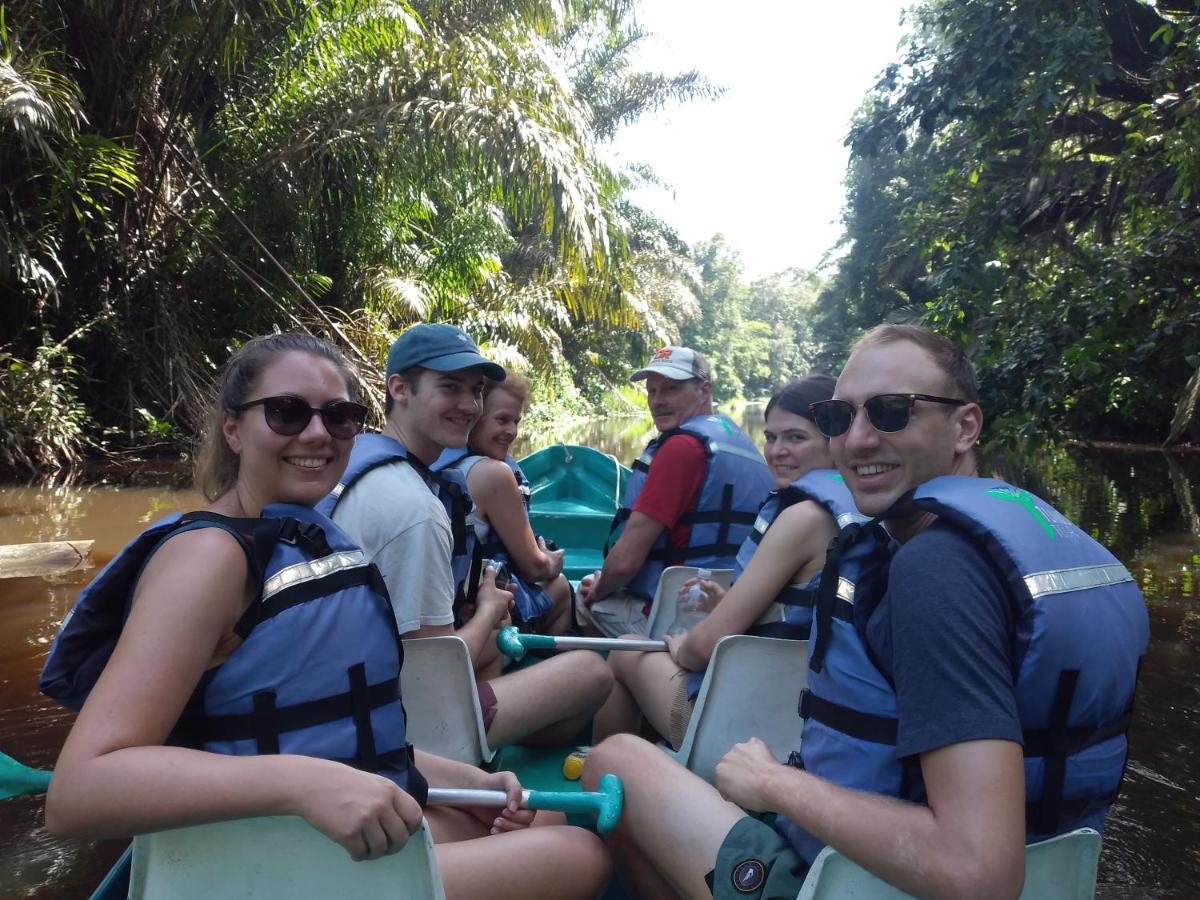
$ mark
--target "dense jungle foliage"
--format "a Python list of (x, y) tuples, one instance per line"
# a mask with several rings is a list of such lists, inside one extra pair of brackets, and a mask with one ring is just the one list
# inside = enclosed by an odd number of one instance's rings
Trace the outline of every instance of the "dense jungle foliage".
[(972, 344), (988, 411), (999, 414), (999, 431), (1054, 438), (1066, 435), (1162, 440), (1179, 435), (1194, 418), (1200, 378), (1200, 5), (1192, 0), (1079, 0), (931, 0), (909, 12), (910, 38), (901, 60), (888, 68), (861, 108), (848, 137), (851, 155), (844, 220), (846, 253), (818, 307), (815, 328), (828, 366), (840, 361), (847, 335), (886, 319), (919, 319)]
[(377, 366), (392, 336), (423, 318), (461, 323), (499, 360), (534, 372), (544, 410), (583, 413), (620, 400), (628, 370), (660, 342), (686, 341), (711, 355), (720, 399), (766, 394), (777, 381), (816, 365), (832, 371), (857, 333), (883, 319), (921, 320), (971, 342), (998, 431), (1162, 439), (1182, 394), (1176, 434), (1190, 421), (1200, 390), (1197, 232), (1200, 227), (1200, 17), (1193, 1), (924, 0), (908, 14), (909, 44), (866, 99), (851, 127), (844, 244), (826, 279), (796, 269), (748, 282), (734, 250), (720, 235), (689, 249), (672, 228), (631, 200), (633, 188), (658, 176), (644, 166), (615, 167), (607, 148), (614, 134), (667, 103), (702, 102), (720, 92), (698, 72), (641, 72), (632, 61), (643, 34), (633, 0), (0, 0), (0, 469), (59, 469), (94, 451), (187, 447), (216, 365), (239, 339), (272, 328), (307, 327), (338, 340), (362, 367), (369, 399), (381, 395)]

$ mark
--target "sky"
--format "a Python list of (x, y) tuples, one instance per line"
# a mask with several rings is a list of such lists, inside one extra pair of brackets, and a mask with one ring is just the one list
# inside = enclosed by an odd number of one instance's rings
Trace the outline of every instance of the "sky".
[(865, 0), (852, 4), (797, 0), (639, 0), (636, 20), (655, 37), (645, 42), (635, 60), (644, 69), (671, 73), (696, 68), (727, 92), (717, 101), (698, 100), (649, 115), (619, 132), (610, 149), (618, 162), (648, 162), (670, 189), (640, 188), (634, 198), (666, 220), (691, 244), (720, 232), (740, 252), (747, 277), (753, 278), (793, 266), (815, 268), (839, 238), (847, 149), (842, 145), (853, 114), (885, 66), (899, 57), (901, 0)]

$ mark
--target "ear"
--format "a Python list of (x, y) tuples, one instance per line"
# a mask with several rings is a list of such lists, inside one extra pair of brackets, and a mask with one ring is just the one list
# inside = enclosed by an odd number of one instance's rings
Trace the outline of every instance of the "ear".
[(955, 443), (955, 453), (963, 454), (971, 451), (977, 443), (981, 433), (983, 424), (983, 414), (980, 406), (975, 403), (969, 403), (956, 411), (956, 423), (957, 427)]
[(227, 410), (223, 414), (222, 432), (225, 440), (230, 449), (235, 455), (240, 454), (241, 446), (241, 441), (239, 431), (239, 419), (233, 414)]
[(406, 405), (408, 397), (411, 392), (411, 386), (398, 374), (394, 373), (388, 377), (387, 384), (387, 389), (389, 394), (395, 403)]

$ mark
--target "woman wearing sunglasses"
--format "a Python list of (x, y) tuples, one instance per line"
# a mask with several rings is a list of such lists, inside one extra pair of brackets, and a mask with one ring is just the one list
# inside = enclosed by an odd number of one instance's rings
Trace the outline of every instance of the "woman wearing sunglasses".
[(469, 434), (467, 448), (453, 465), (467, 480), (480, 536), (480, 551), (485, 558), (509, 561), (513, 569), (509, 588), (514, 593), (516, 621), (522, 628), (548, 634), (562, 634), (570, 624), (570, 587), (562, 572), (564, 551), (549, 549), (542, 538), (534, 535), (528, 519), (529, 484), (509, 450), (519, 434), (519, 426), (529, 400), (530, 384), (521, 374), (510, 371), (503, 382), (488, 380), (484, 385), (482, 414)]
[(448, 897), (594, 897), (607, 878), (608, 862), (602, 844), (585, 830), (563, 827), (528, 828), (532, 814), (518, 810), (520, 786), (512, 773), (489, 773), (410, 748), (399, 690), (401, 646), (385, 588), (375, 568), (332, 521), (312, 509), (340, 477), (367, 410), (352, 399), (354, 376), (338, 351), (316, 337), (284, 334), (251, 340), (225, 366), (197, 467), (197, 484), (212, 503), (205, 511), (170, 517), (144, 531), (86, 587), (50, 653), (42, 689), (81, 712), (63, 748), (47, 798), (47, 827), (58, 834), (97, 837), (127, 835), (221, 819), (273, 815), (300, 815), (360, 860), (398, 851), (421, 821), (426, 785), (501, 788), (511, 799), (505, 811), (426, 809)]
[(764, 504), (754, 531), (739, 552), (732, 586), (727, 593), (714, 581), (691, 579), (682, 586), (681, 593), (699, 585), (712, 612), (685, 635), (666, 635), (669, 653), (616, 653), (609, 656), (616, 683), (608, 701), (595, 718), (595, 740), (623, 731), (638, 732), (642, 716), (677, 749), (681, 745), (708, 662), (719, 639), (732, 634), (751, 633), (807, 639), (816, 584), (824, 564), (825, 550), (837, 529), (833, 510), (845, 511), (849, 495), (834, 476), (828, 442), (813, 420), (810, 405), (832, 397), (836, 379), (825, 375), (811, 375), (783, 386), (766, 406), (764, 454), (777, 487)]

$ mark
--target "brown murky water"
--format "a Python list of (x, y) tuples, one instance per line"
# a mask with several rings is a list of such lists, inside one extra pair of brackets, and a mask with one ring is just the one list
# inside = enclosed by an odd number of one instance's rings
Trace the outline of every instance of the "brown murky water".
[[(1200, 895), (1200, 766), (1193, 752), (1200, 743), (1200, 459), (1172, 460), (1157, 454), (1128, 455), (1059, 450), (1044, 454), (1034, 463), (1012, 464), (1009, 477), (1048, 497), (1115, 552), (1141, 582), (1152, 617), (1152, 645), (1144, 664), (1128, 772), (1121, 799), (1110, 815), (1100, 873), (1102, 897), (1184, 898)], [(37, 677), (55, 630), (95, 568), (54, 578), (0, 580), (0, 750), (34, 767), (51, 768), (72, 717), (36, 692)], [(101, 565), (143, 527), (171, 511), (197, 508), (201, 500), (193, 492), (163, 487), (100, 486), (55, 489), (0, 488), (0, 544), (63, 539), (95, 539), (94, 561)], [(121, 843), (54, 840), (42, 828), (41, 797), (0, 800), (0, 897), (47, 898), (86, 897), (121, 851)], [(587, 443), (629, 461), (640, 449), (651, 428), (648, 422), (609, 420), (526, 441), (523, 453), (551, 440)], [(752, 408), (744, 414), (749, 431), (761, 440), (761, 412)]]

